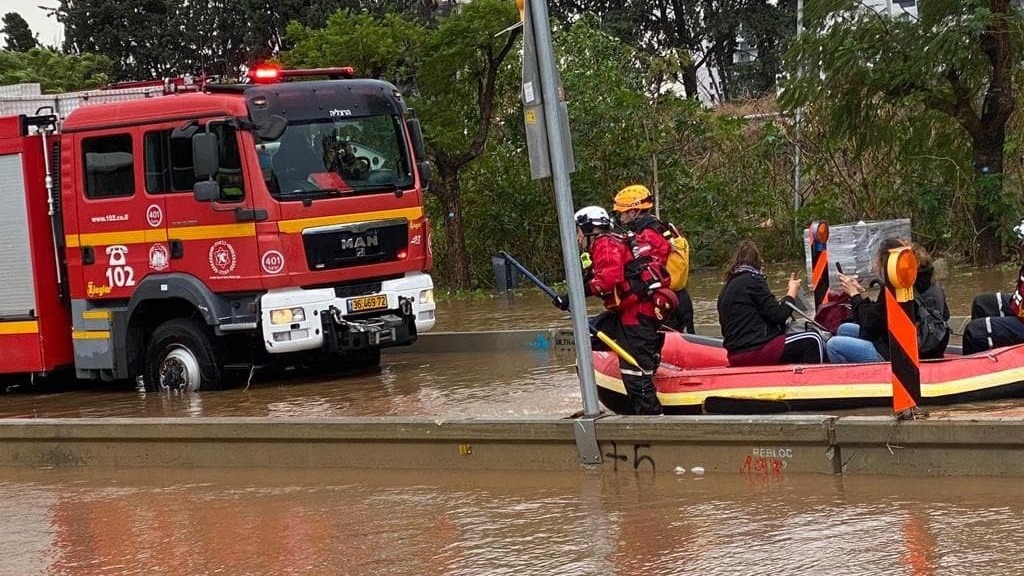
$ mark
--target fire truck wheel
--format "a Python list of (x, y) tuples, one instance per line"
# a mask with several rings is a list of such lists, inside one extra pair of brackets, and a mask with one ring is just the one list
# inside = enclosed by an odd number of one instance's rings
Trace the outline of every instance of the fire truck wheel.
[(219, 389), (224, 380), (223, 368), (212, 337), (208, 328), (197, 320), (180, 318), (167, 321), (159, 326), (154, 332), (146, 351), (144, 379), (146, 392), (154, 392), (166, 390), (194, 391)]

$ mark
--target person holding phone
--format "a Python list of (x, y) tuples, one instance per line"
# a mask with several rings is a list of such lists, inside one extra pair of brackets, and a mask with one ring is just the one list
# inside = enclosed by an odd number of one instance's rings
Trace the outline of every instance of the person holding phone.
[(731, 366), (753, 366), (791, 363), (812, 364), (827, 362), (824, 340), (818, 333), (811, 331), (787, 334), (786, 325), (802, 283), (798, 273), (791, 274), (785, 296), (780, 300), (773, 295), (766, 280), (760, 249), (753, 241), (745, 240), (740, 243), (725, 270), (725, 285), (719, 295), (717, 305), (724, 346)]
[[(828, 340), (827, 347), (828, 355), (833, 363), (862, 363), (888, 361), (889, 357), (889, 341), (884, 297), (880, 295), (874, 302), (865, 295), (866, 291), (856, 276), (850, 276), (840, 273), (838, 277), (841, 288), (850, 298), (854, 321), (841, 324), (833, 337)], [(880, 275), (884, 268), (889, 250), (908, 245), (903, 240), (891, 237), (883, 240), (878, 248), (874, 264), (875, 269)]]

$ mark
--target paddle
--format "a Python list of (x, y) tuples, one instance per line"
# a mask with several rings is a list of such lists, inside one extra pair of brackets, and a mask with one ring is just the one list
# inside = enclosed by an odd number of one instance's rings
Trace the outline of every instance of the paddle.
[[(591, 333), (603, 342), (621, 358), (636, 368), (640, 368), (639, 364), (632, 355), (623, 348), (609, 336), (596, 328), (592, 322), (587, 322)], [(558, 298), (558, 294), (522, 265), (506, 252), (502, 251), (498, 254), (514, 267), (528, 279), (549, 296), (553, 301)]]

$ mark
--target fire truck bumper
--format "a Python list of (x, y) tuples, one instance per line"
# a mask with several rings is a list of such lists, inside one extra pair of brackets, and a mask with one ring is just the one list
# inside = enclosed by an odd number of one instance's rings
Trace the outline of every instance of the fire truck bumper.
[(268, 352), (276, 354), (321, 349), (328, 351), (341, 351), (408, 344), (414, 341), (418, 333), (430, 330), (435, 324), (435, 306), (432, 280), (429, 275), (421, 273), (409, 273), (402, 278), (383, 281), (379, 292), (346, 297), (338, 296), (333, 288), (311, 289), (288, 289), (271, 291), (261, 297), (261, 326), (265, 347)]

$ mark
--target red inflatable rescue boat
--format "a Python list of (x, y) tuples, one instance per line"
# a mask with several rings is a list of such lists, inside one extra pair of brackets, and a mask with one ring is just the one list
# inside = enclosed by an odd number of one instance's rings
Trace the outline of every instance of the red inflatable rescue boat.
[[(892, 391), (889, 363), (798, 365), (779, 365), (755, 367), (729, 367), (720, 339), (668, 332), (662, 352), (662, 362), (655, 376), (655, 383), (665, 414), (736, 413), (775, 413), (793, 410), (820, 410), (891, 405)], [(1024, 343), (967, 356), (948, 356), (944, 359), (920, 361), (922, 405), (937, 405), (1024, 395)], [(593, 356), (599, 400), (614, 413), (629, 414), (629, 406), (621, 379), (616, 353), (608, 351), (594, 351)]]

